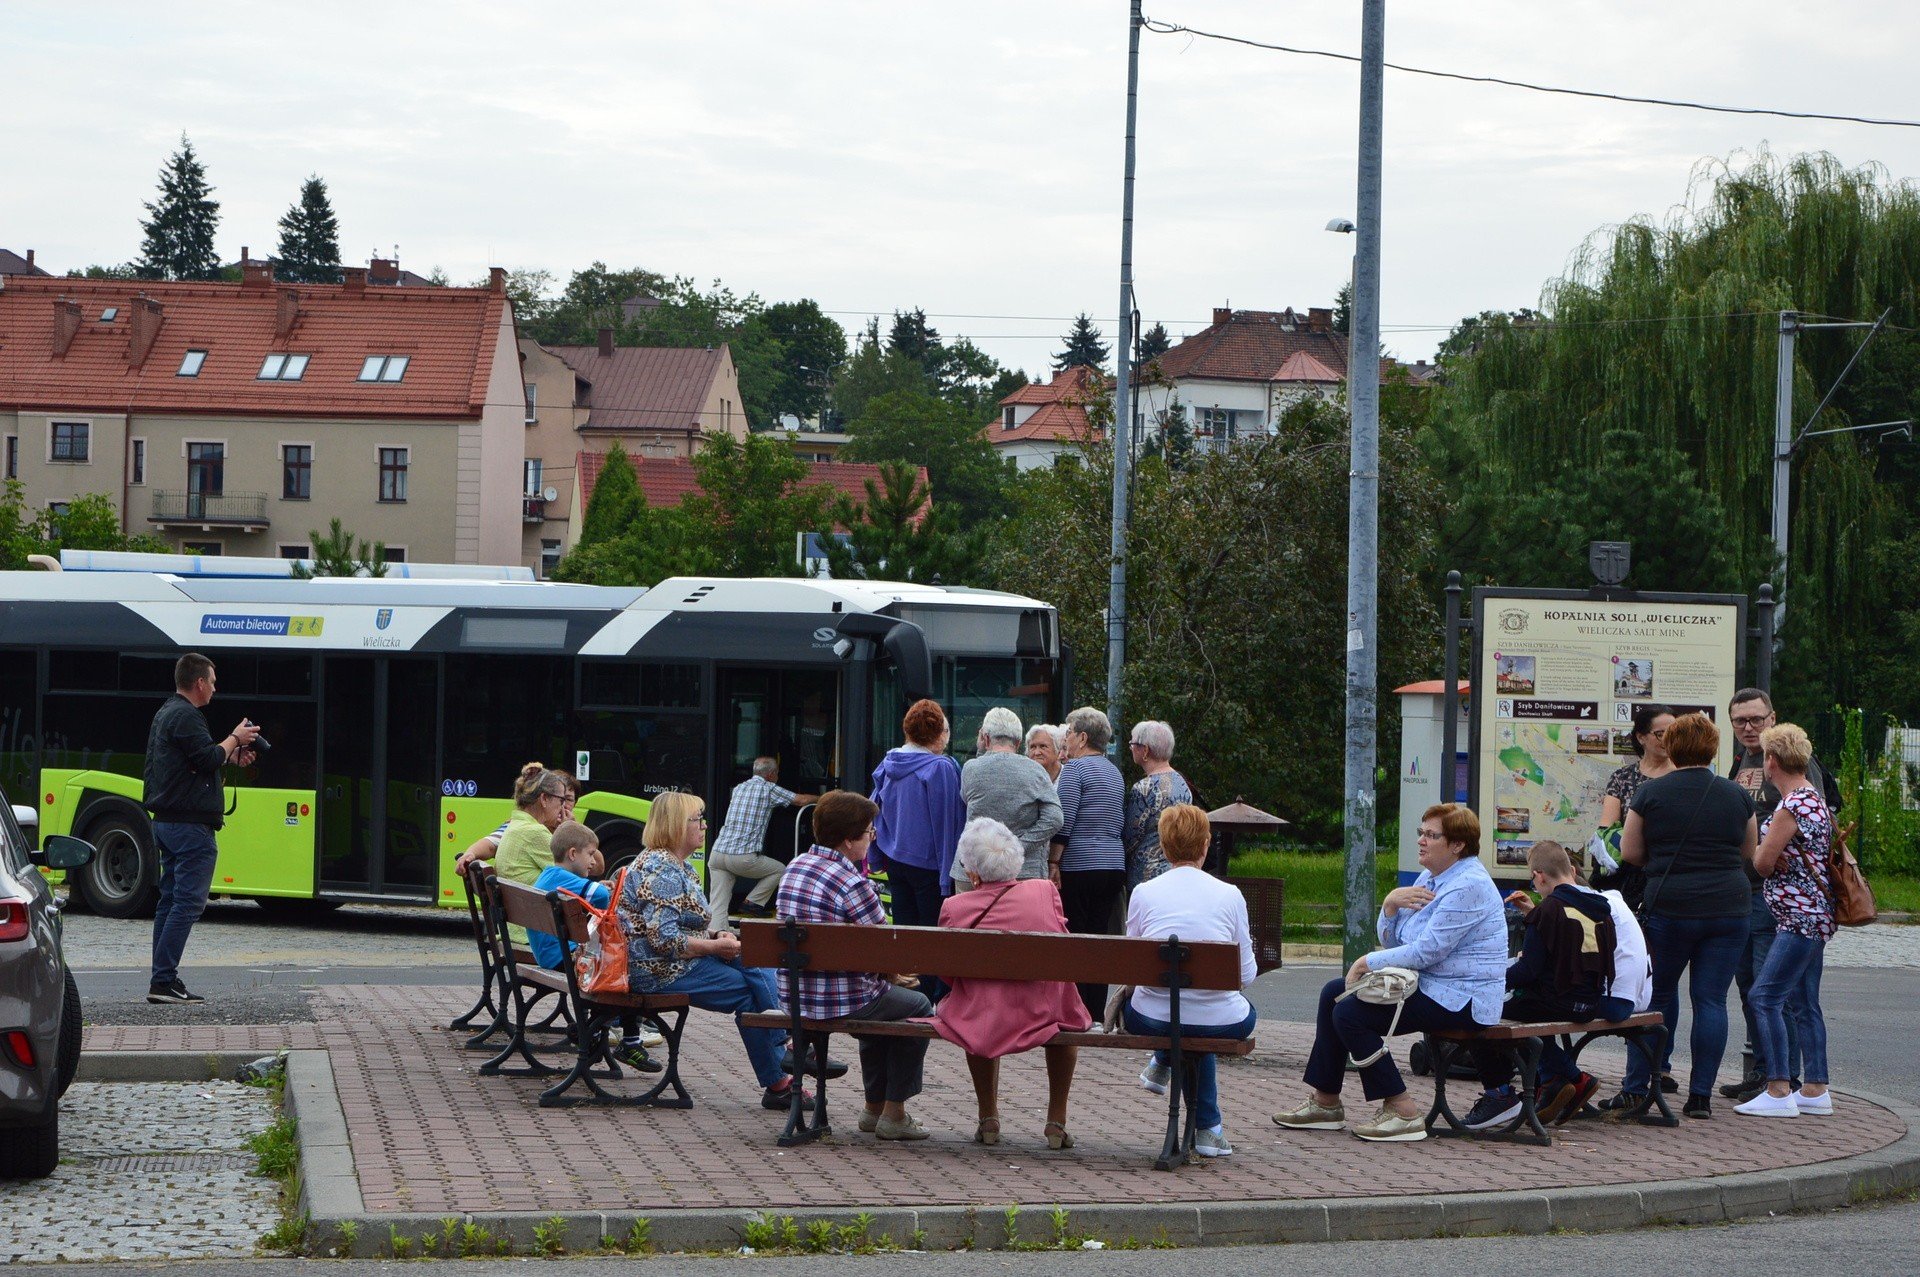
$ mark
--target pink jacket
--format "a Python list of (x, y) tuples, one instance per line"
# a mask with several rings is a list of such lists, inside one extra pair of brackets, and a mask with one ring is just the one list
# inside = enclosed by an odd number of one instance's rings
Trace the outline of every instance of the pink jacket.
[[(1059, 1031), (1081, 1031), (1090, 1027), (1087, 1011), (1073, 983), (955, 979), (947, 996), (939, 1003), (933, 1023), (940, 1035), (972, 1054), (992, 1058), (1023, 1052), (1045, 1044)], [(947, 898), (941, 909), (940, 926), (972, 929), (984, 921), (986, 930), (1067, 933), (1067, 925), (1058, 889), (1047, 878), (989, 883)]]

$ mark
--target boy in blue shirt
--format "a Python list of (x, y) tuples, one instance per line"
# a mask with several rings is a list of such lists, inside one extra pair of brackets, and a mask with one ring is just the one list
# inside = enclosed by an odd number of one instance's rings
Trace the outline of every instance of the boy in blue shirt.
[[(596, 833), (577, 821), (564, 821), (553, 831), (550, 849), (555, 862), (544, 869), (533, 884), (535, 891), (563, 890), (579, 896), (596, 908), (606, 908), (611, 898), (608, 884), (596, 880), (605, 868)], [(650, 1058), (642, 1043), (637, 1014), (628, 1012), (621, 1017), (622, 1040), (612, 1052), (617, 1061), (644, 1073), (660, 1073), (662, 1066)], [(529, 930), (529, 948), (543, 967), (557, 971), (566, 957), (559, 938)]]

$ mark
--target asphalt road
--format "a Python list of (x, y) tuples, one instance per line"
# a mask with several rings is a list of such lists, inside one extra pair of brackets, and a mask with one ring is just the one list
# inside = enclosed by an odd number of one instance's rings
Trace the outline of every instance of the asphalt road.
[[(609, 1277), (620, 1272), (657, 1273), (667, 1267), (685, 1277), (777, 1272), (786, 1277), (841, 1277), (850, 1272), (892, 1273), (909, 1270), (932, 1277), (1159, 1277), (1229, 1264), (1237, 1277), (1346, 1277), (1374, 1273), (1466, 1273), (1478, 1277), (1539, 1277), (1544, 1273), (1633, 1272), (1663, 1274), (1681, 1271), (1738, 1273), (1742, 1277), (1885, 1277), (1914, 1271), (1915, 1238), (1920, 1236), (1920, 1204), (1908, 1203), (1716, 1227), (1647, 1229), (1632, 1233), (1240, 1247), (1228, 1253), (1197, 1251), (967, 1253), (763, 1258), (584, 1258), (543, 1261), (539, 1270)], [(265, 1269), (278, 1277), (351, 1277), (450, 1265), (463, 1277), (502, 1277), (529, 1272), (529, 1261), (354, 1261), (196, 1262), (195, 1277), (251, 1277)], [(115, 1277), (179, 1271), (179, 1265), (115, 1264)], [(34, 1266), (35, 1274), (87, 1271), (87, 1265)]]

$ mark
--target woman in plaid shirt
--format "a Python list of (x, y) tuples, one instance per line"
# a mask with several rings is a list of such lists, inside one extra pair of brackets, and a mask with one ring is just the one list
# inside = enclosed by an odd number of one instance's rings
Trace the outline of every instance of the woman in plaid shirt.
[[(776, 916), (799, 922), (886, 924), (886, 915), (864, 869), (878, 807), (859, 794), (836, 790), (823, 796), (813, 811), (814, 846), (794, 859), (782, 879), (776, 903)], [(927, 1139), (928, 1130), (905, 1111), (905, 1102), (922, 1090), (922, 1072), (926, 1039), (863, 1038), (857, 1040), (866, 1100), (858, 1128), (887, 1140)], [(893, 984), (882, 976), (859, 972), (799, 972), (797, 998), (801, 1015), (808, 1019), (904, 1020), (932, 1015), (932, 1005), (922, 993)]]

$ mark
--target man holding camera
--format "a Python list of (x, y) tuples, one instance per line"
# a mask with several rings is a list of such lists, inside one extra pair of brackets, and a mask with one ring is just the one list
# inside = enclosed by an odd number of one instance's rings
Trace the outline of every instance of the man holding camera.
[(260, 729), (245, 718), (223, 741), (212, 740), (203, 711), (215, 693), (215, 669), (209, 657), (188, 652), (175, 665), (175, 692), (158, 711), (150, 728), (145, 767), (143, 805), (149, 812), (161, 862), (159, 893), (154, 922), (150, 984), (147, 1000), (151, 1003), (199, 1003), (205, 999), (189, 991), (178, 976), (178, 966), (192, 928), (206, 908), (217, 856), (215, 833), (225, 821), (222, 768), (230, 763), (243, 766), (252, 763)]

